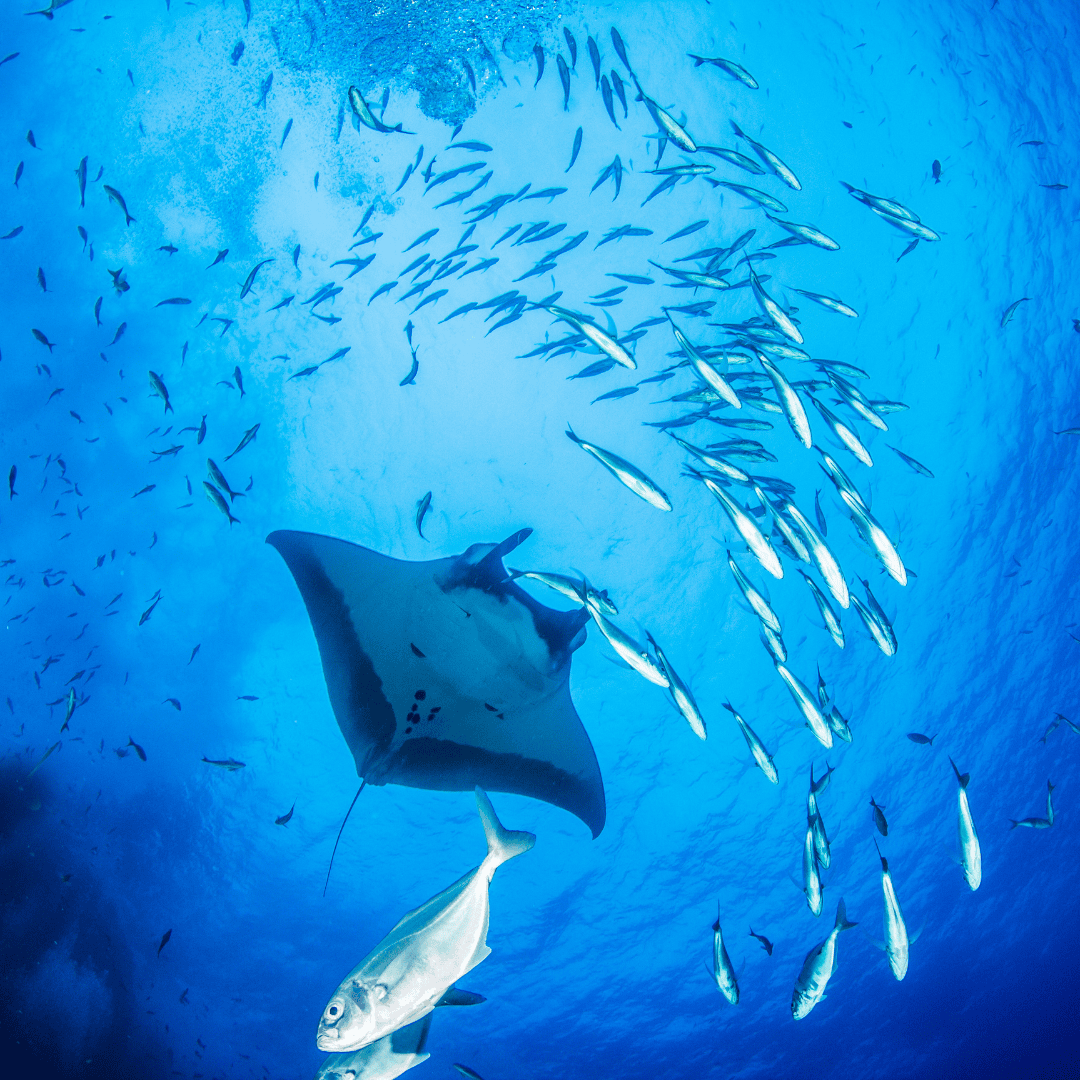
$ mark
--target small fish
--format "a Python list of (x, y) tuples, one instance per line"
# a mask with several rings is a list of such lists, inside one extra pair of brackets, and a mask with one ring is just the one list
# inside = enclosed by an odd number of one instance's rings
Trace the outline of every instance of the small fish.
[(214, 260), (205, 268), (208, 269), (223, 262), (229, 253), (229, 249), (223, 249), (218, 251)]
[(117, 329), (113, 338), (108, 347), (115, 345), (123, 335), (126, 330), (127, 325), (126, 322), (122, 322)]
[(803, 187), (795, 175), (778, 156), (746, 134), (734, 120), (730, 122), (735, 134), (746, 141), (754, 150), (770, 170), (783, 182), (793, 189), (799, 191)]
[(160, 956), (161, 951), (170, 940), (172, 934), (172, 930), (170, 927), (163, 935), (157, 951), (157, 955)]
[(28, 780), (54, 752), (62, 747), (62, 743), (58, 741), (49, 747), (38, 762), (27, 776)]
[(260, 88), (260, 94), (255, 107), (265, 107), (267, 96), (272, 86), (273, 78), (273, 72), (270, 72), (262, 82)]
[(429, 491), (418, 501), (415, 516), (415, 523), (418, 533), (422, 539), (427, 539), (422, 532), (422, 526), (424, 518), (430, 509), (432, 500), (432, 492)]
[(538, 43), (534, 45), (533, 54), (537, 64), (537, 75), (534, 84), (534, 90), (543, 76), (545, 61), (544, 51), (541, 45)]
[(858, 312), (838, 299), (826, 295), (799, 289), (792, 290), (832, 311), (854, 318), (858, 318)]
[(129, 741), (127, 745), (133, 748), (141, 761), (146, 762), (147, 758), (145, 751), (140, 745), (135, 743), (129, 735)]
[(469, 1080), (484, 1080), (476, 1071), (465, 1065), (457, 1063), (453, 1063), (452, 1067), (462, 1076)]
[(161, 597), (157, 596), (153, 601), (148, 608), (144, 611), (140, 617), (139, 624), (141, 626), (150, 618), (157, 605), (160, 603)]
[(219, 490), (213, 485), (206, 481), (203, 481), (203, 486), (206, 494), (209, 499), (221, 512), (227, 516), (230, 526), (234, 523), (240, 524), (240, 521), (233, 516), (228, 502)]
[(940, 183), (941, 181), (942, 166), (939, 160), (935, 159), (932, 163), (932, 175), (935, 183)]
[(612, 87), (624, 110), (624, 119), (628, 118), (628, 106), (625, 85), (618, 72), (612, 69), (611, 74), (611, 79)]
[(279, 147), (279, 149), (283, 148), (285, 142), (293, 126), (293, 120), (291, 117), (285, 126)]
[(571, 57), (571, 68), (576, 71), (577, 53), (577, 45), (575, 37), (568, 28), (564, 27), (564, 35)]
[(161, 399), (164, 403), (164, 412), (174, 411), (170, 401), (167, 389), (160, 375), (151, 370), (148, 373), (149, 380), (153, 393)]
[(21, 234), (24, 229), (21, 225), (14, 228), (7, 233), (0, 237), (0, 240), (5, 240), (12, 239)]
[(244, 299), (252, 289), (257, 273), (261, 267), (275, 260), (271, 257), (256, 264), (249, 273), (242, 287), (240, 299)]
[(759, 85), (746, 69), (732, 61), (719, 58), (712, 58), (702, 57), (695, 54), (688, 54), (695, 62), (695, 68), (707, 64), (717, 67), (752, 89), (758, 89)]
[(751, 927), (749, 932), (751, 936), (758, 940), (761, 944), (763, 949), (771, 956), (774, 948), (773, 943), (767, 938), (754, 932)]
[(557, 67), (561, 84), (563, 88), (564, 98), (563, 104), (564, 111), (568, 111), (568, 105), (570, 93), (570, 73), (567, 65), (560, 52), (557, 57)]
[(638, 386), (635, 386), (618, 388), (601, 395), (592, 400), (591, 404), (606, 400), (618, 400), (638, 392)]
[(610, 32), (611, 39), (617, 55), (632, 77), (633, 73), (628, 60), (624, 43), (617, 29), (612, 27)]
[(629, 489), (645, 501), (663, 511), (671, 511), (672, 507), (667, 495), (654, 484), (652, 480), (629, 462), (615, 454), (581, 439), (568, 427), (566, 433), (570, 439), (595, 458)]
[(183, 306), (191, 304), (192, 301), (189, 298), (177, 297), (168, 298), (157, 303), (155, 306)]
[(174, 698), (165, 698), (162, 703), (168, 703), (172, 705), (177, 711), (182, 711), (181, 704), (178, 699)]
[[(87, 170), (87, 158), (85, 155), (81, 160), (75, 171), (79, 187), (80, 195), (80, 207), (85, 207), (85, 194)], [(19, 171), (21, 174), (22, 165), (20, 162)], [(16, 187), (18, 182), (18, 173), (16, 179)]]
[(238, 445), (225, 459), (227, 461), (232, 457), (236, 455), (255, 439), (261, 424), (258, 423), (246, 431)]
[(648, 631), (646, 631), (646, 636), (656, 655), (658, 667), (668, 682), (668, 691), (681, 715), (686, 719), (695, 735), (704, 741), (707, 736), (705, 722), (691, 692), (668, 662), (666, 657)]
[(708, 225), (708, 220), (702, 220), (693, 223), (674, 233), (665, 240), (664, 243), (690, 235), (698, 231)]
[(569, 172), (575, 163), (581, 148), (583, 135), (583, 128), (579, 126), (576, 131), (573, 144), (571, 159), (569, 164), (564, 172)]
[(12, 465), (9, 471), (8, 479), (9, 487), (9, 502), (19, 493), (15, 491), (15, 485), (17, 474), (17, 465)]
[(37, 328), (32, 329), (32, 333), (36, 340), (47, 347), (51, 353), (56, 344), (49, 341), (44, 333)]
[(960, 774), (950, 756), (950, 762), (959, 785), (958, 792), (958, 824), (964, 877), (970, 889), (975, 892), (980, 886), (982, 874), (981, 859), (981, 850), (975, 825), (971, 813), (967, 793), (970, 777), (969, 773)]
[(289, 822), (292, 819), (295, 807), (295, 801), (294, 804), (286, 814), (275, 818), (275, 825), (286, 826)]
[(295, 298), (295, 293), (287, 296), (272, 307), (267, 310), (269, 311), (276, 311), (288, 307)]
[(236, 760), (231, 758), (223, 760), (219, 760), (209, 759), (203, 756), (201, 761), (219, 767), (224, 768), (228, 771), (235, 771), (245, 767), (245, 763)]
[(888, 825), (882, 808), (871, 796), (870, 803), (873, 809), (873, 817), (875, 825), (880, 833), (883, 837), (888, 835)]
[(190, 655), (188, 662), (189, 666), (199, 651), (201, 647), (201, 643), (195, 646), (192, 651)]
[(600, 85), (601, 71), (601, 66), (599, 50), (595, 41), (591, 35), (587, 38), (587, 47), (591, 63), (594, 69), (595, 79), (595, 89), (599, 89)]
[(1010, 305), (1004, 312), (1000, 321), (1000, 325), (1003, 329), (1013, 317), (1020, 304), (1031, 299), (1027, 297), (1023, 297)]
[(125, 224), (130, 225), (135, 219), (129, 213), (124, 199), (120, 192), (108, 185), (103, 185), (103, 189), (106, 193), (111, 201), (117, 204), (125, 215)]
[(230, 58), (230, 62), (234, 67), (237, 66), (245, 50), (245, 45), (243, 41), (239, 40), (232, 51)]
[(779, 784), (778, 773), (772, 757), (767, 751), (764, 745), (754, 731), (729, 702), (723, 705), (734, 717), (754, 758), (756, 764), (773, 784)]
[(230, 502), (234, 501), (237, 496), (244, 496), (242, 492), (233, 491), (228, 484), (226, 479), (222, 472), (213, 459), (207, 458), (207, 465), (208, 474), (219, 489), (222, 489), (230, 497)]
[(927, 745), (932, 746), (936, 735), (931, 737), (917, 732), (912, 732), (905, 735), (909, 740), (919, 745)]
[(414, 134), (411, 132), (404, 132), (401, 123), (391, 127), (387, 126), (380, 120), (376, 119), (370, 108), (356, 87), (350, 86), (348, 93), (348, 98), (354, 114), (359, 122), (376, 132), (385, 133), (391, 133)]
[(735, 972), (723, 941), (719, 918), (719, 904), (718, 907), (718, 916), (712, 927), (714, 936), (714, 963), (712, 975), (718, 989), (728, 1002), (736, 1006), (739, 1002), (740, 994)]

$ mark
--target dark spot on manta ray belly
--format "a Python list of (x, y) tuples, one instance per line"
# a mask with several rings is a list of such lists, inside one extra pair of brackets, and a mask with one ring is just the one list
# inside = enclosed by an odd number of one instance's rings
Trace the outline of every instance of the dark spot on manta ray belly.
[(414, 644), (410, 642), (410, 647), (412, 651), (417, 657), (422, 658), (426, 658), (424, 653)]
[(414, 696), (416, 701), (421, 701), (425, 700), (426, 696), (426, 691), (422, 690), (416, 691)]

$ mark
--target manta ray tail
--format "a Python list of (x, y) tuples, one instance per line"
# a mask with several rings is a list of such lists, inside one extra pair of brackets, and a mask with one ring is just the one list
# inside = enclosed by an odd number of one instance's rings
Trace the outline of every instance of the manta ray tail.
[(328, 869), (326, 880), (324, 883), (323, 896), (325, 896), (334, 859), (338, 845), (346, 823), (357, 800), (360, 794), (366, 785), (366, 780), (362, 780), (361, 784), (357, 792), (352, 801), (340, 828), (336, 839)]

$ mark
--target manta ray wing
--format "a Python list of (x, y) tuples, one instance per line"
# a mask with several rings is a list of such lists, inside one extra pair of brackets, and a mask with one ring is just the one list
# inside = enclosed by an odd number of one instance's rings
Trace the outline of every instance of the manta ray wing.
[(527, 795), (569, 810), (598, 836), (607, 818), (603, 786), (592, 745), (572, 704), (568, 684), (572, 652), (584, 641), (585, 609), (562, 612), (543, 606), (508, 578), (501, 559), (532, 532), (523, 529), (499, 545), (475, 544), (461, 555), (425, 562), (400, 561), (345, 541), (310, 533), (277, 530), (266, 538), (286, 561), (305, 602), (320, 652), (331, 704), (360, 776), (375, 786), (389, 783), (435, 790), (470, 790), (474, 788)]

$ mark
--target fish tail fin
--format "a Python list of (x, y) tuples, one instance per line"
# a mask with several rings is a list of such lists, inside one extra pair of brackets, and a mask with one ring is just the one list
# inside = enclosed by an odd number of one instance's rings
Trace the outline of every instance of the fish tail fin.
[(488, 844), (488, 854), (485, 861), (490, 867), (491, 875), (498, 866), (512, 858), (529, 850), (534, 846), (536, 838), (534, 834), (524, 831), (507, 830), (500, 822), (487, 794), (480, 788), (476, 786), (475, 791), (478, 808)]
[(705, 62), (703, 58), (694, 54), (688, 54), (691, 58), (695, 60), (695, 68), (699, 67)]
[(226, 509), (227, 514), (230, 526), (235, 523), (240, 525), (241, 521), (233, 516), (230, 510)]
[(955, 775), (961, 789), (966, 789), (970, 779), (970, 774), (968, 773), (961, 774), (950, 756), (949, 760)]
[(576, 435), (573, 431), (569, 424), (568, 424), (566, 432), (567, 437), (579, 445), (581, 441)]
[(838, 902), (835, 924), (841, 931), (850, 929), (856, 927), (857, 923), (849, 921), (847, 917), (845, 901), (841, 898)]
[(1018, 821), (1013, 819), (1009, 819), (1011, 823), (1011, 829), (1015, 829), (1019, 824), (1019, 822)]

